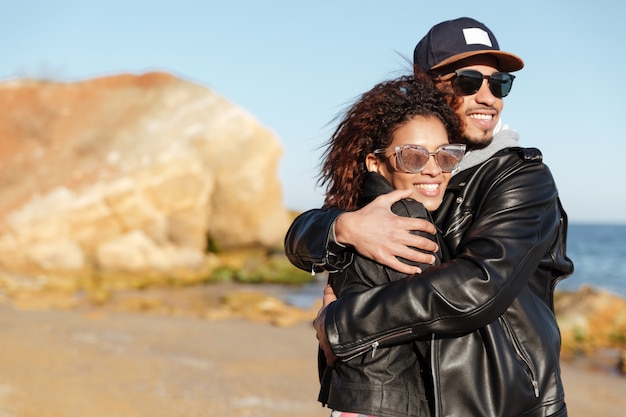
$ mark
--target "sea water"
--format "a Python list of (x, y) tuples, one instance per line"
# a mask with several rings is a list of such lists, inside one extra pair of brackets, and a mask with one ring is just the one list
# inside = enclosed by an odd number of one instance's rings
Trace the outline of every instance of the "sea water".
[(557, 284), (557, 290), (579, 290), (583, 285), (605, 290), (620, 296), (626, 298), (626, 225), (570, 224), (568, 229), (567, 254), (574, 263), (574, 274)]
[[(620, 296), (626, 299), (626, 225), (609, 225), (569, 224), (567, 242), (567, 255), (574, 263), (574, 273), (559, 283), (555, 289), (566, 291), (576, 291), (585, 286), (607, 291)], [(293, 291), (288, 291), (284, 296), (286, 301), (299, 307), (308, 308), (321, 298), (326, 279), (325, 274), (318, 274), (315, 282)]]

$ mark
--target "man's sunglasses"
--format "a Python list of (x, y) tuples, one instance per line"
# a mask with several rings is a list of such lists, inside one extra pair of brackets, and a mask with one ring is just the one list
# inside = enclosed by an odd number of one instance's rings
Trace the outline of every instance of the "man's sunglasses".
[(453, 83), (463, 95), (472, 95), (479, 91), (482, 85), (484, 79), (487, 79), (490, 91), (495, 97), (500, 98), (506, 97), (509, 94), (512, 87), (515, 76), (511, 74), (503, 72), (497, 72), (491, 75), (487, 76), (476, 70), (465, 69), (455, 71), (455, 75), (452, 81)]
[[(451, 172), (455, 169), (462, 159), (465, 153), (466, 144), (449, 144), (440, 146), (435, 152), (430, 152), (425, 148), (419, 145), (411, 144), (407, 144), (394, 148), (396, 158), (397, 166), (401, 169), (408, 173), (418, 173), (422, 171), (428, 162), (431, 155), (435, 157), (436, 162), (443, 172)], [(379, 149), (373, 151), (374, 154), (389, 157), (395, 154), (387, 155), (387, 148)]]

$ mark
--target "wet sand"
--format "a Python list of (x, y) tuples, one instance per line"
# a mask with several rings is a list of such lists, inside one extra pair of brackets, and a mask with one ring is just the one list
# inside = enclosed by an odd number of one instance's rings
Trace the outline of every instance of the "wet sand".
[[(324, 417), (330, 413), (317, 403), (316, 343), (311, 324), (303, 321), (287, 328), (237, 319), (210, 321), (198, 318), (163, 316), (95, 310), (48, 311), (42, 310), (23, 311), (0, 303), (0, 417)], [(564, 364), (563, 371), (570, 417), (596, 416), (611, 417), (623, 416), (626, 405), (626, 378), (570, 364)]]

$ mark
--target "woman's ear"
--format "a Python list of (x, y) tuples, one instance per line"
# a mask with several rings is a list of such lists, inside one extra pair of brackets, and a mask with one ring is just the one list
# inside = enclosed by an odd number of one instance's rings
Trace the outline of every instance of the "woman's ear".
[(380, 169), (382, 161), (373, 153), (369, 153), (366, 158), (366, 167), (369, 172), (374, 172), (381, 173)]

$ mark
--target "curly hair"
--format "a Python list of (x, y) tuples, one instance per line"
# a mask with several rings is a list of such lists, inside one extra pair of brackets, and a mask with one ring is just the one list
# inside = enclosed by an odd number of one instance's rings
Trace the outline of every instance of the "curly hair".
[(447, 103), (449, 99), (447, 94), (437, 89), (431, 79), (425, 73), (412, 76), (404, 76), (377, 84), (350, 106), (326, 145), (319, 182), (320, 186), (326, 186), (325, 207), (332, 207), (344, 210), (353, 210), (358, 208), (358, 202), (361, 196), (363, 179), (367, 170), (365, 162), (367, 155), (376, 149), (388, 147), (392, 141), (395, 130), (416, 116), (436, 117), (443, 123), (451, 143), (459, 142), (461, 135), (459, 118)]

